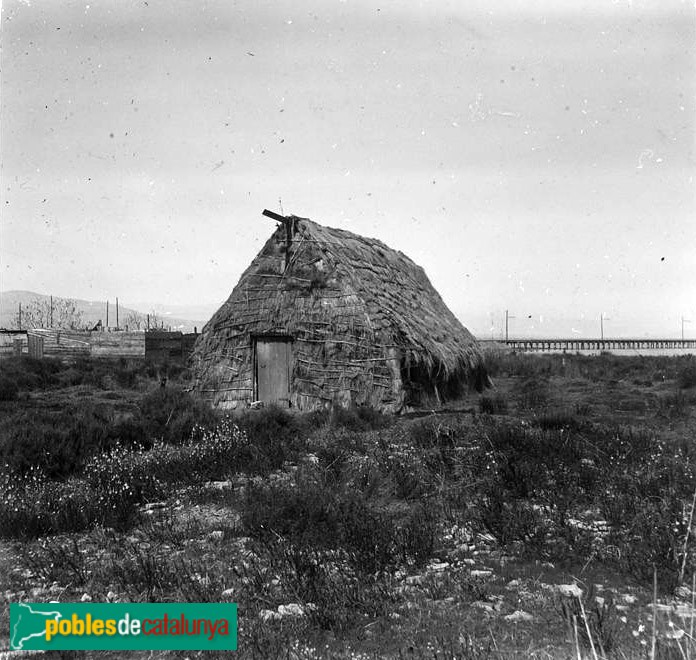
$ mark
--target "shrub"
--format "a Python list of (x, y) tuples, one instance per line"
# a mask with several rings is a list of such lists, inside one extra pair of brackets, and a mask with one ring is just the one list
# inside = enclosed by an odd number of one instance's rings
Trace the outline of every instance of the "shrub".
[(595, 584), (591, 584), (582, 597), (583, 605), (576, 596), (562, 596), (560, 602), (560, 612), (572, 639), (577, 632), (577, 638), (587, 650), (597, 648), (600, 652), (602, 657), (607, 657), (606, 654), (614, 649), (619, 638), (622, 626), (620, 611), (616, 606), (612, 592), (603, 592), (599, 599)]
[(180, 444), (189, 440), (195, 429), (202, 430), (206, 428), (213, 428), (218, 421), (218, 417), (208, 404), (177, 387), (161, 387), (153, 390), (142, 398), (138, 405), (147, 435), (154, 440), (158, 439), (171, 444)]
[(478, 521), (502, 546), (508, 546), (515, 542), (521, 542), (526, 550), (535, 554), (544, 556), (547, 548), (547, 542), (549, 534), (551, 528), (547, 516), (526, 501), (516, 500), (507, 501), (500, 491), (491, 491), (488, 497), (479, 502), (478, 509)]
[(152, 471), (162, 482), (175, 483), (198, 483), (205, 481), (225, 478), (237, 470), (240, 463), (249, 450), (248, 436), (236, 426), (225, 420), (213, 430), (195, 430), (192, 438), (187, 443), (177, 446), (167, 445), (161, 442), (156, 443), (148, 455)]
[(508, 410), (508, 403), (504, 396), (500, 393), (496, 393), (494, 394), (481, 396), (479, 400), (479, 408), (480, 412), (490, 414), (507, 414)]
[(439, 518), (422, 507), (411, 508), (406, 506), (391, 509), (370, 500), (353, 484), (326, 483), (322, 477), (322, 471), (315, 467), (304, 466), (291, 477), (286, 473), (266, 483), (257, 478), (248, 481), (242, 513), (242, 523), (249, 536), (269, 542), (281, 539), (296, 548), (340, 552), (357, 572), (372, 574), (396, 565), (400, 559), (412, 560), (422, 564), (426, 561), (434, 545)]
[(461, 417), (453, 416), (441, 416), (437, 415), (427, 417), (413, 423), (410, 427), (408, 433), (408, 439), (415, 447), (427, 449), (435, 448), (446, 449), (451, 449), (457, 446), (469, 444), (476, 435), (472, 431), (472, 426), (464, 422)]
[(70, 363), (54, 358), (37, 359), (23, 356), (3, 359), (3, 375), (16, 384), (19, 391), (29, 391), (48, 388), (87, 385), (103, 389), (121, 388), (134, 389), (144, 380), (165, 377), (170, 381), (183, 381), (188, 375), (188, 369), (178, 361), (160, 362), (139, 358), (79, 357)]
[(534, 417), (533, 422), (535, 426), (544, 430), (558, 430), (562, 429), (571, 430), (579, 430), (582, 426), (582, 420), (578, 419), (579, 412), (566, 409), (557, 409), (555, 410), (547, 410)]
[(103, 524), (127, 523), (134, 511), (136, 505), (144, 501), (160, 499), (165, 493), (163, 483), (154, 472), (153, 467), (158, 464), (157, 456), (151, 452), (129, 450), (122, 447), (117, 447), (110, 452), (102, 454), (91, 459), (85, 467), (84, 478), (87, 485), (93, 490), (95, 499), (94, 503), (100, 512)]
[(406, 445), (394, 445), (388, 448), (388, 452), (379, 455), (380, 469), (392, 482), (394, 487), (394, 494), (397, 498), (411, 500), (422, 499), (433, 492), (435, 475), (429, 470), (423, 459), (422, 453), (413, 448)]
[(681, 552), (687, 529), (687, 522), (684, 518), (684, 505), (681, 498), (668, 497), (658, 498), (640, 498), (629, 506), (623, 513), (620, 524), (614, 527), (607, 541), (620, 549), (616, 559), (621, 570), (647, 583), (651, 582), (655, 570), (661, 589), (669, 592), (677, 586), (682, 557)]
[(55, 374), (55, 385), (60, 388), (74, 386), (83, 384), (85, 380), (85, 373), (73, 367), (69, 367), (63, 370), (62, 370)]
[(80, 376), (80, 381), (72, 384), (84, 384), (103, 389), (114, 389), (118, 387), (128, 389), (135, 389), (141, 379), (148, 377), (149, 362), (142, 358), (131, 358), (93, 357), (79, 357), (68, 370)]
[(10, 471), (6, 464), (0, 472), (0, 534), (21, 537), (76, 531), (98, 524), (125, 527), (136, 518), (138, 504), (167, 496), (167, 484), (193, 483), (227, 476), (232, 471), (240, 446), (246, 445), (246, 439), (236, 426), (223, 423), (217, 430), (203, 433), (200, 440), (177, 446), (157, 442), (150, 449), (118, 445), (86, 460), (82, 475), (59, 481), (49, 479), (44, 471), (30, 465), (21, 475)]
[(296, 462), (300, 453), (306, 446), (307, 430), (303, 418), (277, 406), (271, 406), (258, 410), (245, 411), (237, 420), (239, 427), (250, 440), (245, 452), (239, 455), (239, 469), (255, 474), (264, 474), (281, 467), (286, 462)]
[(349, 408), (345, 408), (341, 406), (334, 406), (331, 411), (329, 421), (330, 425), (335, 428), (343, 428), (354, 431), (362, 431), (378, 429), (387, 427), (393, 423), (392, 418), (383, 414), (371, 407), (367, 406), (353, 406)]
[(151, 447), (154, 441), (148, 435), (145, 423), (139, 415), (128, 416), (111, 422), (107, 428), (107, 440), (105, 444), (104, 449), (117, 445), (121, 445), (128, 448), (135, 448), (142, 447), (147, 448)]
[(684, 389), (696, 387), (696, 359), (692, 356), (690, 356), (686, 364), (679, 370), (678, 377), (678, 383), (680, 388)]
[(73, 478), (66, 481), (51, 481), (40, 471), (35, 469), (20, 478), (5, 471), (0, 473), (0, 535), (7, 537), (27, 538), (45, 535), (80, 531), (96, 524), (122, 526), (128, 524), (137, 513), (136, 500), (130, 497), (123, 497), (125, 491), (113, 492), (107, 481), (107, 491), (111, 497), (108, 501), (101, 486), (94, 487), (82, 480)]
[[(247, 585), (244, 601), (256, 601), (256, 605), (266, 608), (271, 603), (300, 602), (311, 624), (323, 630), (338, 631), (364, 624), (365, 620), (378, 618), (393, 610), (395, 598), (385, 578), (352, 571), (340, 555), (325, 552), (317, 548), (295, 545), (285, 540), (277, 538), (256, 549), (242, 573), (242, 582)], [(268, 589), (268, 575), (276, 576), (279, 588), (273, 590)], [(262, 657), (279, 657), (280, 648), (272, 652), (264, 652)], [(267, 633), (262, 641), (267, 647), (269, 639)]]
[(560, 363), (559, 356), (540, 355), (524, 353), (517, 354), (505, 351), (486, 354), (486, 367), (491, 377), (502, 376), (521, 376), (527, 378), (537, 378), (543, 374), (548, 374), (553, 370), (557, 370)]
[(410, 509), (402, 527), (400, 543), (403, 555), (403, 559), (407, 561), (411, 559), (418, 568), (424, 566), (433, 555), (438, 538), (440, 517), (439, 513), (431, 503), (423, 503), (415, 506)]
[(63, 368), (62, 362), (52, 358), (36, 359), (25, 356), (17, 357), (13, 356), (2, 360), (2, 375), (15, 383), (19, 391), (29, 391), (37, 389), (44, 389), (58, 383), (56, 376)]
[(15, 381), (3, 374), (0, 374), (0, 401), (12, 401), (17, 399), (19, 389)]
[(278, 535), (300, 545), (328, 547), (337, 547), (340, 522), (335, 504), (336, 496), (325, 488), (319, 479), (309, 474), (298, 474), (299, 484), (295, 481), (284, 483), (276, 479), (266, 484), (256, 479), (250, 480), (246, 485), (244, 508), (242, 515), (242, 523), (250, 534), (258, 538), (274, 537)]
[(500, 487), (515, 498), (541, 498), (545, 501), (558, 502), (563, 491), (570, 491), (569, 498), (577, 497), (580, 493), (576, 492), (580, 478), (583, 473), (583, 452), (582, 439), (575, 434), (562, 430), (540, 430), (518, 423), (496, 424), (486, 432), (489, 448), (477, 459), (483, 463), (479, 470), (492, 469)]
[(366, 466), (362, 463), (374, 463), (367, 457), (368, 447), (363, 434), (348, 431), (342, 428), (325, 427), (311, 435), (307, 444), (307, 450), (315, 455), (319, 466), (324, 472), (324, 480), (338, 482), (347, 474), (356, 469), (356, 479), (359, 472), (362, 478), (367, 478), (363, 473)]
[(682, 417), (687, 414), (693, 402), (693, 397), (691, 393), (687, 393), (680, 389), (658, 396), (657, 401), (657, 411), (658, 415), (670, 418), (675, 417)]
[(485, 429), (487, 440), (468, 457), (471, 473), (468, 478), (477, 482), (478, 487), (472, 494), (475, 519), (502, 543), (520, 542), (533, 552), (561, 552), (563, 548), (550, 543), (549, 533), (562, 533), (563, 543), (572, 545), (575, 551), (585, 551), (586, 537), (571, 528), (569, 521), (579, 508), (591, 506), (599, 484), (604, 483), (584, 437), (568, 428), (543, 430), (521, 423), (490, 419)]
[(531, 410), (535, 410), (542, 409), (548, 406), (550, 397), (548, 380), (541, 380), (537, 378), (528, 378), (521, 384), (520, 389), (519, 403), (522, 409)]
[(86, 459), (107, 445), (109, 421), (108, 416), (99, 408), (81, 403), (77, 403), (69, 408), (58, 412), (48, 410), (36, 411), (21, 410), (4, 419), (0, 426), (0, 459), (12, 472), (25, 473), (32, 467), (40, 468), (49, 478), (63, 478), (80, 470)]

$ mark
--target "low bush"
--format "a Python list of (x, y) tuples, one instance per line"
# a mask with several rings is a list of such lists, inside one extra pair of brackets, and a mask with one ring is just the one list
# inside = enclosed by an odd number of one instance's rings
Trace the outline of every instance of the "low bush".
[[(577, 490), (584, 467), (582, 460), (584, 456), (582, 439), (578, 435), (558, 430), (543, 430), (533, 428), (523, 423), (496, 424), (487, 433), (497, 478), (502, 488), (513, 496), (519, 498), (547, 498), (551, 501), (557, 501), (563, 489)], [(574, 492), (571, 497), (577, 497), (580, 493)]]
[(694, 395), (690, 392), (686, 392), (681, 388), (657, 397), (657, 414), (663, 417), (670, 418), (674, 418), (683, 417), (687, 415), (694, 402)]
[(494, 378), (498, 376), (520, 376), (526, 378), (538, 378), (560, 370), (561, 361), (557, 358), (561, 356), (537, 355), (524, 353), (516, 354), (505, 350), (486, 354), (486, 367), (490, 376)]
[(580, 416), (581, 409), (572, 410), (566, 409), (550, 409), (540, 413), (533, 418), (532, 422), (535, 426), (544, 430), (558, 430), (562, 429), (569, 430), (577, 430), (581, 429), (583, 425), (583, 421)]
[(20, 410), (4, 418), (0, 424), (0, 463), (4, 463), (11, 472), (25, 473), (32, 468), (38, 468), (50, 478), (64, 478), (80, 470), (88, 458), (107, 446), (109, 438), (109, 419), (104, 410), (84, 403), (77, 403), (62, 411), (40, 410)]
[(494, 393), (496, 394), (484, 395), (479, 398), (479, 408), (480, 412), (488, 414), (499, 414), (503, 415), (508, 413), (508, 403), (506, 398), (500, 393)]
[(102, 485), (90, 485), (83, 480), (74, 478), (64, 481), (51, 480), (38, 470), (33, 470), (21, 477), (0, 470), (0, 534), (5, 537), (28, 538), (54, 534), (76, 532), (98, 524), (125, 527), (132, 521), (137, 513), (136, 500), (129, 496), (128, 488), (123, 484), (119, 491), (111, 487), (111, 481), (103, 489)]
[(551, 398), (548, 380), (535, 378), (528, 378), (521, 383), (519, 390), (519, 395), (518, 399), (520, 407), (524, 410), (536, 411), (548, 407)]
[(160, 499), (165, 494), (164, 485), (155, 468), (163, 469), (161, 458), (155, 451), (136, 450), (117, 447), (111, 451), (92, 458), (85, 467), (84, 474), (85, 483), (95, 492), (97, 506), (103, 513), (105, 520), (127, 520), (129, 512), (133, 510), (134, 506), (142, 502)]
[(329, 419), (329, 424), (335, 428), (342, 428), (354, 431), (362, 431), (373, 430), (388, 427), (393, 423), (393, 417), (388, 416), (383, 414), (371, 407), (367, 406), (354, 406), (349, 408), (345, 408), (340, 406), (336, 406), (332, 408)]
[[(621, 523), (614, 525), (607, 541), (622, 551), (615, 556), (615, 562), (622, 571), (648, 584), (652, 581), (655, 571), (661, 591), (671, 591), (677, 586), (682, 559), (682, 551), (684, 540), (688, 531), (684, 513), (684, 501), (677, 497), (648, 498), (637, 495), (636, 501), (629, 503), (628, 499), (620, 500), (629, 505), (621, 514)], [(693, 567), (693, 558), (688, 565)]]
[(13, 356), (2, 360), (3, 377), (15, 383), (18, 391), (28, 391), (47, 388), (60, 384), (57, 375), (65, 367), (59, 360), (51, 358), (37, 359), (25, 356), (17, 357)]
[(0, 376), (0, 401), (13, 401), (17, 399), (19, 391), (19, 388), (14, 380), (2, 373)]
[(339, 552), (357, 572), (372, 574), (393, 567), (402, 560), (423, 564), (431, 554), (437, 534), (438, 516), (421, 506), (389, 508), (368, 497), (351, 483), (324, 482), (322, 470), (316, 466), (303, 466), (293, 475), (265, 482), (257, 478), (247, 484), (242, 514), (242, 525), (249, 536), (268, 542), (280, 540), (297, 548)]
[(680, 369), (678, 373), (678, 383), (680, 388), (684, 389), (696, 387), (696, 360), (692, 355), (688, 360)]
[(154, 389), (143, 397), (138, 404), (139, 410), (147, 437), (153, 440), (159, 440), (171, 444), (182, 444), (190, 439), (195, 430), (199, 433), (208, 428), (214, 428), (219, 419), (217, 415), (207, 403), (177, 387), (161, 387)]
[(215, 428), (220, 417), (206, 404), (180, 389), (166, 387), (153, 390), (142, 398), (133, 412), (116, 415), (110, 406), (75, 400), (57, 410), (47, 408), (14, 410), (0, 420), (0, 462), (6, 464), (12, 472), (24, 473), (32, 467), (40, 468), (49, 478), (60, 479), (79, 472), (89, 458), (116, 446), (149, 448), (157, 441), (178, 445), (188, 442), (192, 438), (199, 441), (206, 429)]
[(525, 552), (538, 556), (547, 556), (548, 542), (551, 530), (548, 515), (543, 511), (533, 507), (528, 501), (520, 500), (509, 500), (498, 491), (491, 491), (487, 497), (479, 501), (477, 511), (479, 525), (489, 533), (504, 547), (508, 547), (514, 543), (521, 543)]
[(680, 377), (684, 373), (685, 382), (696, 383), (696, 376), (692, 375), (696, 368), (692, 356), (643, 356), (639, 358), (631, 356), (619, 356), (607, 353), (596, 356), (573, 354), (539, 354), (515, 353), (500, 351), (486, 354), (486, 365), (491, 377), (514, 377), (522, 380), (533, 379), (537, 380), (557, 376), (587, 379), (594, 382), (611, 379), (624, 380), (645, 379), (647, 373), (652, 381), (659, 382)]
[(387, 453), (380, 452), (377, 456), (382, 473), (389, 478), (393, 486), (393, 495), (400, 499), (411, 501), (424, 499), (433, 493), (437, 485), (437, 475), (423, 459), (425, 453), (429, 454), (431, 459), (438, 461), (441, 456), (440, 452), (436, 449), (426, 452), (418, 450), (405, 444), (390, 446)]
[(158, 442), (150, 447), (116, 445), (86, 459), (81, 475), (62, 480), (50, 479), (44, 471), (32, 465), (20, 474), (4, 465), (0, 471), (0, 535), (26, 537), (44, 534), (76, 531), (98, 524), (124, 527), (136, 518), (138, 506), (144, 502), (165, 498), (172, 487), (228, 477), (236, 468), (237, 458), (248, 443), (245, 435), (235, 426), (225, 422), (213, 431), (201, 432), (200, 439), (176, 446)]
[(418, 503), (409, 509), (400, 529), (399, 534), (399, 545), (401, 549), (403, 561), (412, 561), (416, 567), (421, 568), (430, 560), (434, 553), (439, 536), (441, 514), (431, 502)]
[(190, 440), (184, 444), (176, 447), (159, 443), (152, 448), (151, 457), (153, 471), (163, 481), (175, 484), (182, 483), (200, 483), (204, 481), (223, 479), (238, 471), (251, 450), (251, 443), (247, 435), (239, 427), (228, 420), (224, 420), (215, 429), (199, 430), (195, 429)]
[[(389, 588), (388, 579), (380, 575), (371, 575), (353, 571), (340, 554), (328, 553), (320, 548), (300, 546), (278, 538), (268, 541), (256, 549), (242, 575), (243, 584), (247, 585), (242, 596), (244, 600), (264, 609), (288, 602), (298, 603), (303, 609), (309, 622), (316, 628), (336, 632), (348, 629), (385, 615), (394, 610), (396, 599), (393, 590)], [(278, 587), (272, 590), (268, 588), (268, 574), (275, 576)], [(270, 653), (263, 657), (278, 657), (278, 653)]]
[(477, 431), (472, 431), (472, 425), (458, 416), (448, 416), (432, 415), (414, 422), (408, 429), (408, 441), (415, 447), (426, 449), (438, 448), (443, 449), (451, 449), (455, 447), (470, 444), (477, 439)]
[(611, 592), (603, 592), (600, 598), (594, 583), (582, 594), (582, 601), (576, 596), (562, 596), (560, 600), (560, 613), (564, 621), (571, 639), (577, 635), (577, 640), (588, 653), (592, 649), (596, 658), (596, 650), (600, 651), (602, 657), (607, 657), (607, 653), (614, 650), (620, 637), (623, 624), (621, 611), (617, 606)]
[(120, 388), (125, 389), (137, 389), (146, 381), (166, 379), (170, 384), (184, 381), (188, 376), (188, 369), (181, 361), (171, 360), (164, 361), (138, 358), (79, 357), (72, 361), (62, 361), (56, 358), (47, 358), (37, 359), (26, 356), (3, 358), (3, 376), (14, 383), (20, 392), (25, 391), (86, 385), (102, 389)]
[(287, 410), (276, 406), (271, 406), (258, 410), (245, 411), (237, 420), (239, 427), (250, 440), (245, 452), (239, 455), (239, 469), (254, 474), (264, 474), (282, 467), (285, 462), (296, 462), (300, 454), (306, 447), (308, 432), (306, 419), (302, 416), (291, 413)]
[(594, 454), (583, 436), (567, 427), (540, 429), (523, 422), (490, 419), (484, 428), (485, 440), (473, 451), (468, 460), (471, 471), (469, 479), (478, 485), (471, 495), (475, 511), (474, 519), (502, 544), (521, 543), (529, 552), (547, 554), (563, 551), (564, 546), (555, 544), (553, 536), (562, 535), (566, 547), (569, 544), (585, 547), (586, 540), (569, 528), (569, 521), (575, 512), (591, 505), (600, 480), (600, 473), (593, 458)]

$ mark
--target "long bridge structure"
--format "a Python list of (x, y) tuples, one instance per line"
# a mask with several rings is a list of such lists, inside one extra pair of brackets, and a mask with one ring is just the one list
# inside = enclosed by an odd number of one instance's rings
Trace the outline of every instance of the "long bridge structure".
[(489, 343), (502, 344), (515, 351), (542, 352), (550, 352), (565, 351), (569, 352), (586, 351), (635, 350), (658, 349), (668, 350), (677, 349), (691, 349), (696, 350), (696, 339), (666, 339), (644, 338), (598, 339), (582, 338), (549, 338), (543, 339), (519, 338), (495, 341), (489, 340), (478, 340), (483, 344)]

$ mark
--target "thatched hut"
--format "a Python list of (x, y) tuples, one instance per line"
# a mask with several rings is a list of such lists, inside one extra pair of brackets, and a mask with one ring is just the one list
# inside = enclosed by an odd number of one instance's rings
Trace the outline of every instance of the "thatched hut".
[(202, 330), (192, 353), (196, 390), (218, 408), (235, 409), (260, 401), (306, 410), (333, 405), (367, 405), (386, 412), (397, 412), (411, 406), (434, 405), (461, 395), (467, 388), (481, 389), (487, 382), (482, 355), (473, 336), (461, 325), (432, 286), (423, 270), (403, 254), (374, 239), (364, 238), (347, 231), (325, 227), (303, 218), (263, 212), (281, 223), (243, 275), (229, 297)]

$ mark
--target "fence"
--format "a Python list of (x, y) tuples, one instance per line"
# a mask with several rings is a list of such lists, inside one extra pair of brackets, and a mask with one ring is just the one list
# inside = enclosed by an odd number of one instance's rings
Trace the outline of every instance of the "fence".
[(165, 358), (172, 358), (187, 357), (193, 349), (198, 334), (194, 333), (186, 334), (179, 332), (149, 331), (145, 333), (145, 354), (149, 356), (153, 356)]
[(47, 329), (34, 329), (21, 331), (0, 330), (0, 357), (25, 354), (35, 358), (54, 357), (68, 360), (80, 357), (149, 357), (165, 359), (170, 358), (186, 358), (191, 352), (198, 334), (190, 333), (154, 331), (142, 332), (124, 332), (82, 331)]

